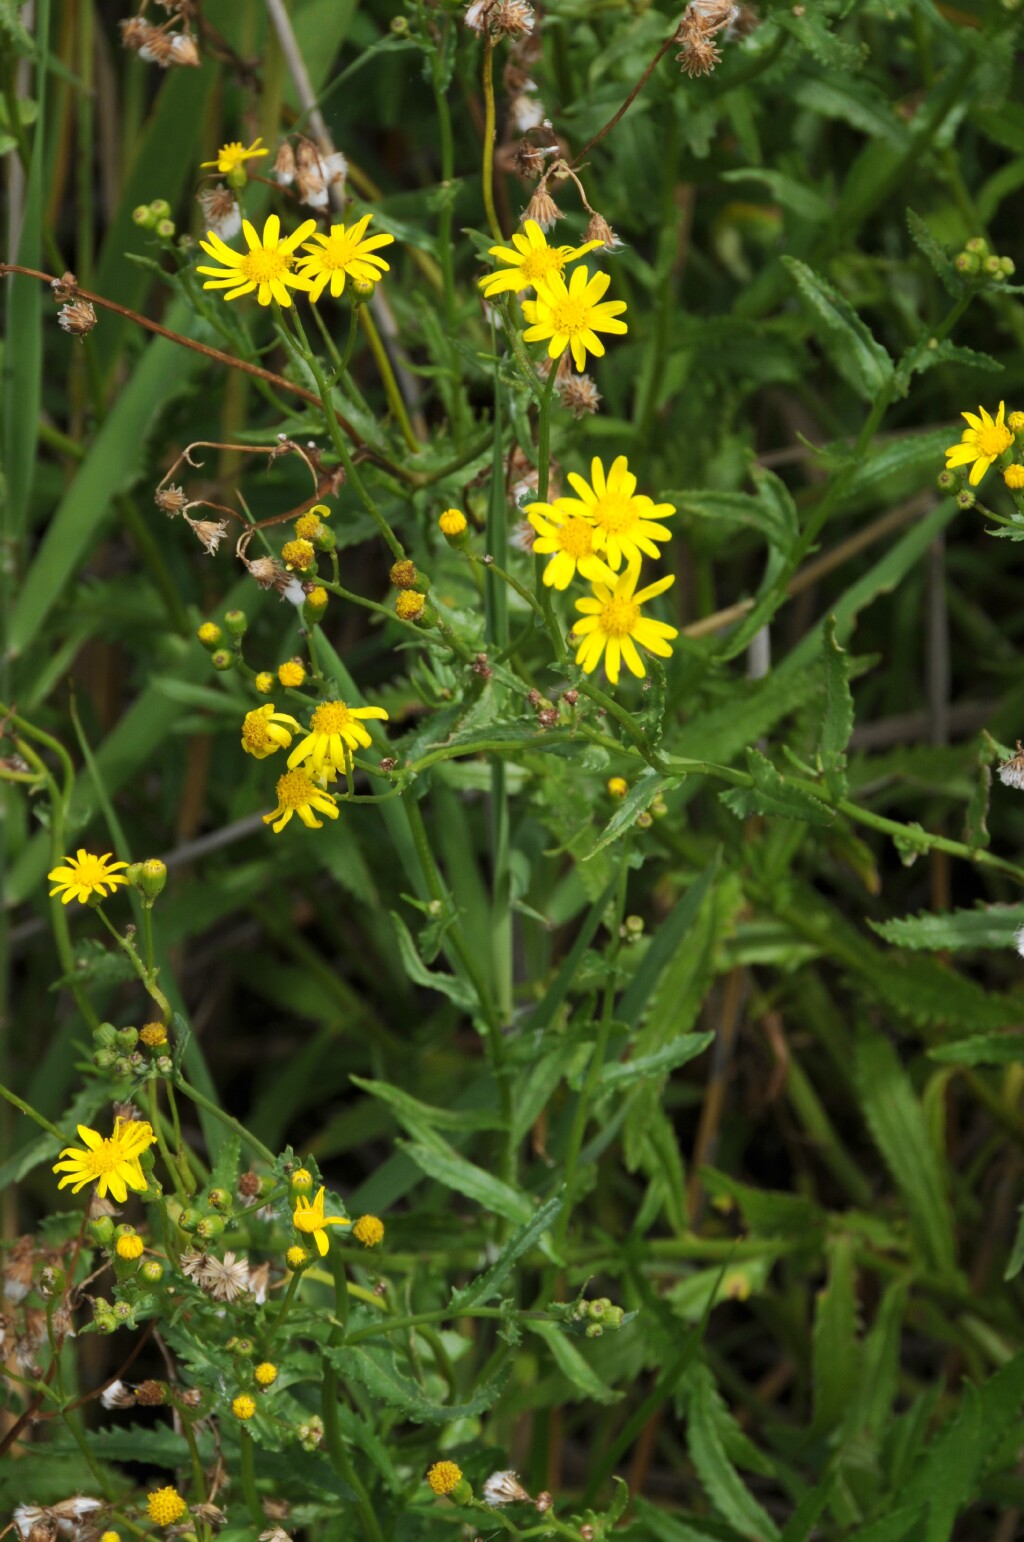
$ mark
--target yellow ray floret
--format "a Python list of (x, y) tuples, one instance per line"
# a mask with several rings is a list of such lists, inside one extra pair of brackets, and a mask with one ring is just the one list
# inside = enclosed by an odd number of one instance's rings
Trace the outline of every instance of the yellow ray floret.
[(328, 1235), (325, 1228), (331, 1226), (349, 1226), (352, 1222), (343, 1218), (326, 1217), (324, 1213), (324, 1202), (325, 1188), (321, 1187), (312, 1201), (303, 1196), (298, 1197), (292, 1218), (296, 1230), (305, 1235), (311, 1235), (321, 1258), (327, 1254), (329, 1245)]
[(313, 712), (310, 731), (293, 749), (288, 759), (289, 769), (305, 764), (317, 776), (328, 766), (344, 773), (355, 749), (372, 747), (372, 739), (360, 720), (387, 720), (388, 714), (383, 708), (370, 706), (351, 709), (344, 701), (324, 702)]
[(54, 1173), (65, 1173), (58, 1184), (59, 1189), (71, 1184), (73, 1194), (88, 1183), (97, 1182), (97, 1195), (102, 1199), (109, 1192), (118, 1204), (126, 1203), (128, 1187), (140, 1193), (147, 1189), (147, 1180), (139, 1161), (141, 1155), (155, 1140), (153, 1129), (147, 1121), (116, 1118), (112, 1136), (105, 1138), (84, 1124), (77, 1127), (84, 1148), (67, 1147), (60, 1154), (60, 1159), (53, 1167)]
[(230, 142), (219, 149), (216, 160), (200, 163), (201, 169), (214, 169), (225, 175), (234, 171), (248, 160), (262, 157), (269, 154), (269, 150), (262, 146), (262, 138), (257, 138), (249, 147), (245, 147), (240, 141)]
[(946, 449), (946, 470), (970, 464), (969, 484), (974, 486), (978, 485), (989, 468), (1014, 443), (1014, 434), (1004, 421), (1005, 403), (1000, 402), (997, 416), (994, 420), (984, 407), (979, 406), (979, 416), (965, 411), (961, 415), (969, 425), (962, 434), (960, 443)]
[(631, 564), (619, 575), (595, 558), (591, 559), (587, 574), (592, 583), (593, 596), (576, 601), (576, 608), (584, 614), (573, 625), (574, 632), (583, 639), (577, 650), (576, 661), (587, 673), (593, 673), (603, 656), (608, 679), (613, 685), (618, 682), (621, 660), (638, 679), (644, 676), (646, 669), (635, 644), (660, 657), (671, 656), (669, 640), (679, 635), (676, 628), (643, 615), (642, 606), (675, 583), (672, 574), (639, 591), (635, 590), (640, 570), (640, 563)]
[(333, 225), (328, 234), (316, 233), (306, 245), (304, 255), (299, 256), (300, 270), (309, 283), (311, 301), (316, 302), (329, 282), (332, 299), (340, 297), (344, 290), (347, 277), (371, 284), (378, 282), (384, 272), (390, 271), (389, 264), (376, 254), (378, 248), (394, 243), (394, 237), (386, 232), (366, 238), (366, 231), (372, 217), (368, 213), (352, 226)]
[(65, 857), (65, 865), (55, 867), (47, 876), (55, 885), (50, 891), (50, 897), (60, 894), (62, 904), (66, 905), (76, 898), (83, 904), (92, 897), (105, 898), (108, 892), (113, 893), (117, 886), (129, 882), (121, 871), (129, 865), (123, 861), (110, 861), (111, 853), (96, 856), (79, 847), (75, 857)]
[(315, 230), (315, 220), (304, 221), (296, 230), (282, 240), (280, 234), (280, 221), (277, 215), (270, 215), (265, 222), (262, 238), (248, 220), (243, 220), (242, 228), (248, 249), (244, 254), (234, 251), (213, 231), (209, 231), (207, 241), (199, 241), (203, 251), (223, 265), (219, 268), (199, 265), (196, 272), (207, 276), (203, 289), (224, 290), (224, 299), (231, 300), (255, 291), (259, 304), (268, 307), (273, 299), (284, 308), (292, 304), (290, 289), (311, 290), (310, 280), (292, 271), (296, 261), (295, 248)]
[(642, 554), (656, 559), (661, 555), (657, 542), (670, 540), (671, 531), (657, 521), (670, 517), (676, 512), (670, 503), (655, 504), (650, 497), (636, 493), (637, 479), (629, 470), (626, 456), (617, 456), (606, 475), (601, 459), (594, 457), (591, 463), (591, 484), (576, 473), (569, 473), (568, 479), (578, 499), (561, 498), (553, 506), (565, 514), (589, 519), (595, 527), (595, 549), (601, 552), (612, 569), (618, 571), (624, 561), (628, 564), (640, 562)]
[(536, 221), (529, 219), (524, 222), (523, 232), (512, 235), (512, 248), (498, 245), (490, 248), (490, 255), (508, 266), (485, 276), (477, 282), (488, 300), (503, 292), (517, 292), (536, 285), (552, 275), (561, 275), (566, 266), (603, 244), (599, 241), (589, 241), (576, 248), (549, 245), (545, 235)]
[(242, 727), (241, 745), (244, 751), (258, 759), (266, 758), (280, 749), (289, 749), (294, 735), (301, 733), (301, 725), (293, 716), (283, 713), (277, 713), (273, 703), (268, 703), (246, 714)]
[(275, 833), (282, 831), (296, 813), (307, 828), (322, 828), (322, 821), (314, 817), (317, 811), (334, 820), (339, 816), (335, 800), (319, 786), (303, 770), (291, 770), (278, 779), (276, 786), (277, 806), (272, 812), (263, 816), (263, 822), (271, 825)]
[(526, 505), (525, 513), (536, 534), (532, 549), (539, 555), (551, 555), (551, 560), (543, 571), (543, 583), (561, 591), (566, 589), (578, 570), (585, 576), (586, 559), (592, 558), (598, 549), (595, 543), (595, 529), (589, 518), (579, 516), (563, 508), (560, 500), (554, 504), (540, 502)]
[(530, 324), (524, 335), (526, 341), (548, 341), (548, 355), (554, 360), (570, 348), (577, 370), (584, 371), (588, 352), (600, 357), (605, 353), (604, 344), (596, 334), (600, 331), (616, 334), (626, 334), (627, 324), (617, 317), (627, 309), (624, 301), (602, 301), (611, 279), (604, 273), (591, 274), (585, 266), (574, 268), (568, 286), (560, 274), (554, 273), (538, 283), (535, 300), (522, 301), (524, 316)]

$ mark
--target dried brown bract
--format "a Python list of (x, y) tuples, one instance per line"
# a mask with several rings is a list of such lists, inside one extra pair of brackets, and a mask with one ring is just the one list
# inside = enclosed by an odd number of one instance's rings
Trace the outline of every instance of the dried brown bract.
[(58, 325), (69, 334), (83, 339), (97, 325), (97, 317), (93, 305), (85, 299), (79, 298), (63, 305), (58, 315)]
[(592, 378), (587, 373), (571, 375), (556, 386), (562, 405), (569, 410), (577, 420), (586, 415), (597, 413), (602, 396)]
[(159, 488), (155, 494), (154, 501), (158, 507), (171, 518), (178, 516), (191, 505), (181, 485), (170, 484), (165, 487)]
[(523, 221), (534, 220), (542, 230), (547, 231), (553, 228), (558, 219), (563, 218), (563, 212), (557, 205), (542, 182), (535, 191), (522, 215)]
[(213, 188), (200, 191), (197, 196), (207, 226), (225, 242), (229, 242), (241, 231), (241, 215), (238, 202), (233, 191), (224, 184), (218, 184)]
[(225, 521), (194, 520), (185, 514), (186, 521), (208, 554), (215, 555), (219, 545), (226, 535), (228, 527)]
[(1024, 746), (1018, 738), (1016, 743), (1014, 756), (999, 765), (997, 773), (1001, 782), (1005, 785), (1020, 790), (1024, 790)]

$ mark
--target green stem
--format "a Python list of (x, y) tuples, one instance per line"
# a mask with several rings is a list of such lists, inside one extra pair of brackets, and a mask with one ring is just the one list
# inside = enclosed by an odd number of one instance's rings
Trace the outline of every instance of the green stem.
[(130, 961), (140, 980), (161, 1011), (162, 1020), (165, 1025), (170, 1022), (173, 1012), (170, 1002), (156, 983), (156, 971), (147, 969), (131, 940), (121, 934), (105, 914), (102, 905), (97, 904), (94, 908), (101, 921)]
[(489, 37), (485, 35), (482, 74), (482, 81), (485, 109), (482, 175), (483, 198), (488, 226), (495, 239), (500, 242), (503, 238), (494, 203), (493, 172), (493, 162), (496, 120), (493, 74), (493, 46)]
[(422, 447), (416, 437), (389, 358), (369, 309), (367, 305), (361, 305), (357, 313), (378, 368), (388, 403), (407, 446), (413, 454), (419, 453)]
[[(321, 1397), (321, 1410), (324, 1426), (324, 1443), (333, 1466), (338, 1474), (353, 1490), (363, 1530), (369, 1542), (386, 1542), (368, 1493), (360, 1478), (350, 1457), (341, 1434), (338, 1411), (339, 1380), (337, 1371), (325, 1355), (323, 1362)], [(334, 1348), (345, 1342), (345, 1329), (348, 1313), (348, 1296), (344, 1262), (332, 1251), (331, 1261), (334, 1278), (337, 1322), (328, 1339), (328, 1348)]]
[(267, 1351), (282, 1327), (294, 1303), (302, 1276), (301, 1271), (296, 1271), (290, 1279), (278, 1313), (272, 1324), (266, 1339)]
[[(537, 444), (538, 502), (547, 501), (550, 470), (550, 414), (559, 361), (549, 359), (549, 369), (538, 409), (538, 440)], [(564, 661), (567, 655), (563, 632), (554, 615), (550, 587), (543, 583), (544, 556), (534, 554), (534, 578), (536, 591), (540, 598), (540, 609), (559, 661)]]
[(158, 1081), (154, 1078), (149, 1081), (147, 1090), (150, 1114), (150, 1122), (157, 1138), (158, 1147), (177, 1196), (187, 1206), (189, 1196), (183, 1184), (177, 1162), (167, 1144), (162, 1128), (159, 1109)]
[(253, 1135), (235, 1118), (223, 1110), (214, 1102), (188, 1083), (178, 1073), (172, 1084), (196, 1105), (209, 1113), (230, 1129), (265, 1161), (272, 1166), (276, 1160), (273, 1152)]
[(0, 1095), (20, 1111), (57, 1139), (63, 1147), (67, 1145), (69, 1138), (56, 1126), (25, 1101), (0, 1082)]
[(266, 1519), (259, 1497), (256, 1483), (252, 1437), (243, 1425), (239, 1430), (240, 1442), (240, 1473), (242, 1489), (252, 1521), (262, 1527)]

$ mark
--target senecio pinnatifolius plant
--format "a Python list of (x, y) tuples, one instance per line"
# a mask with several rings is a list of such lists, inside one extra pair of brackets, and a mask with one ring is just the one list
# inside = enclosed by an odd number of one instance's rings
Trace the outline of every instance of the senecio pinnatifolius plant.
[(37, 4), (3, 9), (3, 133), (11, 211), (0, 502), (0, 973), (3, 1250), (0, 1532), (23, 1542), (477, 1542), (494, 1537), (746, 1542), (1010, 1542), (1024, 1513), (1022, 1119), (1024, 904), (1019, 578), (991, 560), (1024, 539), (1024, 325), (1014, 270), (1024, 133), (1019, 0), (630, 1), (383, 0), (143, 0), (134, 14)]

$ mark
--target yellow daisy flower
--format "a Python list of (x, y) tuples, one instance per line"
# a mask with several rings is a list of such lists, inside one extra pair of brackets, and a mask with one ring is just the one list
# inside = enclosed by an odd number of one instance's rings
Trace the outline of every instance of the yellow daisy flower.
[(608, 679), (614, 686), (618, 682), (621, 659), (634, 675), (641, 679), (645, 674), (645, 667), (637, 650), (636, 643), (660, 657), (670, 657), (671, 651), (668, 640), (678, 635), (677, 628), (642, 615), (642, 605), (674, 584), (674, 575), (666, 576), (637, 593), (636, 586), (640, 570), (640, 562), (632, 563), (619, 575), (595, 559), (588, 574), (592, 582), (593, 596), (576, 601), (576, 608), (584, 614), (582, 619), (574, 621), (573, 631), (583, 639), (576, 653), (576, 662), (588, 673), (593, 673), (603, 656)]
[(278, 779), (276, 786), (277, 806), (271, 813), (263, 816), (263, 823), (271, 824), (275, 833), (280, 833), (296, 813), (307, 828), (322, 828), (322, 821), (316, 818), (314, 810), (335, 819), (339, 816), (335, 801), (303, 771), (292, 770)]
[(268, 156), (269, 150), (262, 147), (262, 138), (257, 138), (247, 149), (240, 141), (232, 142), (220, 147), (215, 160), (199, 164), (202, 169), (215, 169), (224, 176), (234, 171), (248, 160)]
[(327, 1255), (329, 1243), (326, 1228), (332, 1225), (349, 1226), (352, 1222), (343, 1218), (326, 1217), (324, 1213), (324, 1199), (325, 1189), (322, 1185), (312, 1202), (304, 1196), (298, 1197), (292, 1219), (296, 1230), (305, 1235), (312, 1235), (318, 1252), (321, 1257)]
[(147, 1497), (149, 1519), (157, 1525), (166, 1526), (173, 1524), (184, 1514), (187, 1508), (185, 1499), (172, 1487), (167, 1486), (150, 1493)]
[(273, 703), (268, 703), (246, 714), (242, 727), (241, 745), (244, 751), (258, 759), (264, 759), (282, 749), (289, 749), (293, 736), (301, 732), (301, 725), (293, 716), (284, 713), (278, 714)]
[(155, 1140), (153, 1129), (147, 1121), (116, 1118), (112, 1135), (106, 1138), (83, 1124), (76, 1127), (85, 1149), (70, 1147), (64, 1149), (52, 1171), (65, 1173), (58, 1184), (58, 1189), (71, 1185), (74, 1194), (88, 1183), (97, 1182), (97, 1195), (102, 1199), (109, 1191), (118, 1204), (126, 1203), (128, 1187), (142, 1193), (148, 1185), (138, 1158)]
[(961, 442), (945, 450), (947, 470), (970, 464), (969, 482), (972, 487), (978, 485), (989, 468), (1014, 443), (1014, 435), (1004, 421), (1005, 403), (1001, 401), (995, 421), (983, 406), (979, 406), (979, 416), (968, 412), (960, 414), (970, 426), (962, 432)]
[(315, 230), (315, 220), (306, 220), (284, 240), (280, 240), (280, 219), (272, 213), (266, 220), (261, 238), (249, 220), (244, 220), (242, 227), (249, 251), (243, 253), (234, 252), (214, 231), (208, 231), (208, 241), (199, 241), (205, 252), (224, 266), (217, 268), (198, 265), (197, 272), (208, 276), (203, 288), (225, 290), (224, 298), (229, 301), (255, 291), (260, 306), (268, 306), (273, 299), (284, 308), (292, 304), (289, 288), (308, 291), (311, 287), (307, 278), (291, 271), (296, 261), (294, 248)]
[(316, 233), (306, 244), (305, 255), (300, 257), (300, 270), (309, 282), (311, 301), (317, 302), (329, 281), (332, 299), (340, 297), (344, 291), (347, 277), (374, 285), (389, 270), (389, 264), (376, 254), (376, 249), (394, 242), (393, 235), (382, 233), (365, 239), (365, 233), (372, 217), (368, 213), (352, 226), (332, 225), (329, 234)]
[(513, 249), (503, 246), (489, 248), (490, 255), (509, 266), (487, 275), (478, 282), (487, 300), (503, 292), (517, 292), (535, 286), (553, 274), (561, 275), (566, 266), (603, 244), (599, 241), (589, 241), (576, 248), (549, 245), (543, 231), (536, 221), (529, 219), (524, 222), (523, 233), (516, 233), (511, 237)]
[(562, 508), (560, 499), (557, 504), (537, 503), (527, 505), (525, 511), (530, 524), (537, 533), (532, 550), (541, 555), (553, 554), (543, 573), (543, 583), (561, 591), (566, 589), (582, 564), (596, 553), (594, 525), (587, 517), (579, 517)]
[(316, 776), (328, 766), (344, 772), (355, 749), (372, 747), (372, 739), (359, 719), (387, 720), (388, 713), (381, 707), (350, 708), (342, 700), (322, 703), (312, 714), (310, 732), (294, 748), (288, 759), (288, 768), (294, 768), (305, 762)]
[(668, 503), (655, 504), (649, 496), (636, 494), (637, 479), (629, 470), (626, 456), (617, 456), (606, 475), (601, 459), (594, 457), (591, 463), (591, 486), (577, 473), (569, 473), (568, 479), (579, 499), (556, 499), (554, 507), (566, 514), (589, 519), (595, 527), (595, 548), (603, 553), (610, 567), (617, 572), (623, 562), (639, 564), (642, 554), (655, 558), (661, 555), (657, 542), (669, 540), (672, 532), (657, 522), (675, 513), (675, 507)]
[(60, 893), (62, 904), (67, 905), (74, 897), (84, 904), (94, 895), (105, 899), (108, 889), (112, 894), (118, 885), (129, 882), (120, 870), (129, 866), (125, 861), (109, 861), (111, 853), (96, 857), (79, 847), (76, 857), (65, 857), (65, 865), (57, 867), (46, 875), (55, 885), (50, 891), (50, 898)]
[(560, 274), (554, 272), (538, 284), (535, 300), (522, 301), (524, 316), (530, 324), (524, 335), (526, 342), (549, 341), (548, 354), (553, 359), (559, 357), (569, 348), (578, 370), (585, 370), (587, 351), (599, 357), (605, 354), (605, 346), (595, 333), (599, 331), (622, 334), (627, 332), (627, 324), (617, 317), (627, 309), (624, 301), (602, 301), (610, 282), (609, 275), (602, 273), (591, 274), (584, 265), (573, 270), (568, 287)]

